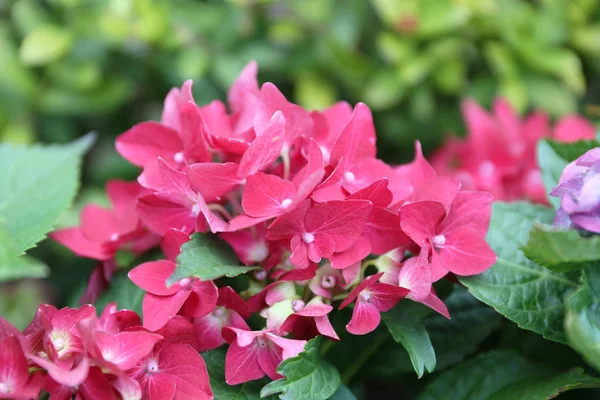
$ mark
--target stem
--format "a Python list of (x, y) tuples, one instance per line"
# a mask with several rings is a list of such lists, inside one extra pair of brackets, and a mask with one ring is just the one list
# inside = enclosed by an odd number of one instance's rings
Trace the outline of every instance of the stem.
[(228, 221), (232, 219), (233, 218), (229, 212), (221, 205), (217, 203), (213, 203), (208, 205), (208, 208), (213, 211), (217, 211), (223, 215)]
[(349, 384), (354, 376), (359, 372), (361, 368), (377, 351), (381, 345), (385, 342), (389, 335), (385, 332), (375, 337), (373, 341), (359, 356), (342, 374), (342, 381), (345, 385)]

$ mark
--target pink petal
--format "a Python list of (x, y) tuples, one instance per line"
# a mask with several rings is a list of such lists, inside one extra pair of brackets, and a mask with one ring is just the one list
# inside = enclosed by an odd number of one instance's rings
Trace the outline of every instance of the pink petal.
[(176, 383), (174, 377), (168, 374), (162, 373), (157, 373), (149, 376), (146, 387), (142, 387), (143, 393), (143, 399), (148, 398), (148, 400), (174, 399), (176, 392)]
[(368, 289), (370, 296), (369, 302), (375, 306), (379, 311), (383, 312), (388, 311), (394, 307), (398, 302), (400, 300), (408, 295), (410, 291), (407, 289), (394, 285), (382, 283), (376, 283), (371, 286)]
[(212, 160), (212, 157), (205, 142), (202, 130), (203, 122), (199, 109), (192, 101), (182, 105), (180, 109), (180, 133), (183, 145), (185, 161), (189, 164), (200, 162), (208, 162)]
[(143, 311), (143, 317), (144, 327), (151, 331), (155, 331), (163, 327), (168, 322), (169, 318), (176, 315), (192, 292), (188, 290), (181, 290), (170, 296), (158, 296), (148, 293), (144, 295), (143, 303), (142, 307)]
[(410, 238), (406, 235), (400, 226), (400, 218), (398, 214), (381, 207), (373, 207), (368, 220), (365, 225), (363, 235), (369, 240), (371, 247), (371, 252), (375, 254), (384, 254), (396, 248), (404, 246), (410, 242)]
[(391, 192), (387, 189), (388, 185), (387, 177), (376, 181), (367, 187), (349, 196), (348, 199), (367, 200), (371, 201), (374, 207), (381, 207), (386, 208), (391, 202), (393, 197)]
[(87, 378), (84, 383), (79, 386), (79, 394), (83, 396), (83, 398), (96, 399), (117, 400), (117, 397), (108, 379), (108, 375), (105, 375), (99, 367), (91, 367)]
[[(223, 239), (230, 244), (238, 257), (245, 265), (253, 265), (261, 263), (266, 259), (269, 254), (268, 246), (264, 238), (262, 229), (256, 228), (258, 229), (249, 229), (241, 231), (220, 233), (219, 237)], [(230, 229), (234, 229), (238, 227), (231, 228), (235, 219), (230, 222)], [(241, 215), (237, 217), (241, 217), (250, 218), (245, 216)]]
[(596, 130), (595, 126), (585, 119), (577, 115), (569, 115), (562, 118), (555, 127), (553, 135), (554, 139), (563, 142), (573, 142), (579, 140), (592, 140), (596, 138)]
[(282, 376), (277, 373), (276, 370), (282, 360), (282, 350), (274, 346), (272, 347), (267, 345), (263, 348), (259, 343), (254, 345), (257, 349), (257, 359), (260, 366), (262, 370), (270, 379), (275, 380), (282, 378)]
[(296, 186), (297, 190), (296, 196), (293, 202), (298, 203), (308, 198), (323, 178), (325, 174), (323, 156), (321, 150), (313, 138), (309, 139), (308, 147), (307, 162), (305, 167), (297, 173), (292, 182)]
[(174, 228), (190, 234), (195, 229), (197, 214), (193, 212), (194, 203), (183, 194), (174, 192), (161, 192), (141, 197), (138, 202), (137, 212), (143, 223), (150, 229), (160, 235), (164, 235), (168, 230)]
[(497, 258), (494, 252), (480, 233), (468, 227), (461, 227), (453, 230), (446, 235), (446, 243), (439, 250), (439, 252), (434, 251), (434, 260), (439, 257), (441, 264), (449, 271), (461, 276), (465, 276), (477, 274), (486, 270), (494, 264)]
[(241, 158), (239, 168), (237, 172), (238, 177), (243, 178), (251, 176), (257, 172), (265, 169), (276, 161), (279, 157), (284, 143), (286, 126), (286, 121), (281, 111), (276, 111), (271, 118), (265, 131), (256, 138), (251, 144), (248, 149)]
[(429, 296), (432, 288), (431, 272), (431, 268), (427, 262), (419, 257), (413, 257), (403, 263), (398, 276), (398, 285), (403, 288), (409, 289), (410, 293), (409, 297), (414, 301), (421, 302)]
[(358, 103), (355, 107), (352, 116), (350, 120), (336, 141), (331, 151), (330, 164), (337, 165), (343, 158), (343, 167), (344, 171), (350, 166), (366, 158), (374, 158), (376, 154), (375, 141), (375, 131), (371, 112), (368, 107), (362, 103)]
[(453, 202), (446, 218), (439, 227), (438, 231), (443, 232), (447, 232), (460, 227), (466, 226), (478, 232), (482, 235), (486, 235), (488, 230), (491, 214), (491, 210), (493, 198), (492, 195), (486, 192), (477, 192), (463, 191), (458, 193)]
[(272, 342), (282, 349), (281, 356), (283, 360), (294, 357), (298, 356), (299, 353), (303, 351), (307, 341), (303, 340), (288, 339), (279, 336), (272, 332), (267, 332), (265, 334), (271, 342)]
[(400, 219), (400, 225), (402, 229), (417, 245), (422, 246), (431, 238), (435, 236), (437, 227), (442, 221), (446, 215), (446, 211), (442, 203), (435, 201), (421, 201), (402, 206), (399, 211)]
[(236, 132), (245, 132), (252, 129), (253, 118), (255, 111), (258, 96), (260, 92), (257, 81), (258, 67), (256, 61), (250, 61), (244, 68), (236, 80), (231, 87), (228, 94), (228, 102), (231, 108), (234, 117), (237, 121)]
[(196, 192), (200, 193), (205, 199), (208, 202), (214, 201), (223, 196), (242, 183), (244, 181), (237, 177), (238, 164), (234, 163), (196, 163), (188, 167), (188, 176), (192, 189)]
[(158, 123), (154, 122), (144, 122), (136, 125), (132, 128), (118, 137), (116, 141), (116, 149), (122, 156), (133, 164), (139, 166), (143, 166), (149, 162), (154, 160), (160, 156), (167, 158), (171, 157), (182, 149), (181, 139), (176, 131)]
[(110, 240), (113, 234), (120, 234), (119, 225), (111, 211), (93, 204), (87, 204), (84, 208), (81, 214), (81, 232), (84, 238), (91, 241), (102, 242)]
[(224, 340), (221, 333), (221, 327), (220, 320), (212, 315), (209, 314), (203, 317), (193, 319), (194, 330), (199, 346), (199, 351), (202, 352), (218, 348), (224, 343)]
[(25, 386), (29, 378), (28, 364), (18, 339), (13, 336), (8, 336), (0, 340), (0, 383), (8, 384), (11, 389), (15, 391)]
[(202, 282), (196, 281), (193, 285), (193, 290), (183, 307), (182, 310), (183, 315), (194, 318), (206, 315), (212, 311), (216, 305), (218, 296), (218, 290), (215, 284), (211, 281)]
[[(229, 232), (242, 233), (242, 229), (243, 230), (247, 228), (253, 227), (272, 218), (272, 216), (268, 216), (259, 218), (255, 218), (248, 216), (244, 214), (240, 214), (232, 219), (229, 223)], [(241, 257), (240, 255), (237, 256)]]
[(83, 357), (76, 366), (69, 370), (64, 369), (57, 365), (37, 356), (29, 355), (30, 360), (47, 371), (48, 375), (56, 382), (70, 387), (75, 387), (86, 381), (88, 374), (90, 365), (88, 359)]
[(133, 400), (142, 398), (142, 391), (140, 386), (138, 382), (130, 377), (124, 376), (118, 376), (113, 385), (114, 389), (119, 393), (124, 400)]
[(360, 236), (352, 246), (348, 249), (342, 252), (338, 252), (333, 254), (329, 257), (330, 261), (332, 267), (336, 269), (342, 269), (347, 267), (357, 262), (361, 261), (368, 256), (371, 252), (371, 245), (368, 239), (364, 236)]
[(101, 335), (98, 343), (105, 360), (110, 362), (118, 366), (120, 370), (125, 371), (132, 368), (142, 359), (152, 351), (156, 343), (164, 338), (160, 335), (142, 331), (134, 332), (122, 332), (110, 337), (111, 340), (103, 340)]
[(345, 172), (344, 167), (342, 164), (343, 160), (341, 160), (330, 174), (321, 184), (316, 187), (311, 197), (315, 202), (323, 202), (335, 200), (342, 200), (346, 198), (346, 194), (342, 188), (342, 184)]
[(272, 224), (266, 232), (265, 236), (268, 241), (289, 240), (294, 236), (303, 234), (303, 227), (306, 214), (311, 205), (309, 200), (306, 200), (293, 210), (280, 218)]
[(294, 186), (291, 182), (282, 179), (275, 175), (257, 173), (247, 179), (242, 199), (242, 206), (247, 214), (251, 217), (257, 218), (268, 217), (273, 217), (285, 212), (288, 208), (292, 207), (296, 194)]
[(228, 286), (219, 288), (219, 292), (218, 304), (236, 312), (244, 318), (250, 318), (250, 311), (248, 306), (241, 296), (236, 293), (231, 287)]
[(146, 292), (156, 295), (163, 296), (169, 296), (175, 294), (181, 289), (179, 285), (175, 284), (167, 288), (166, 281), (172, 275), (175, 270), (176, 266), (173, 261), (165, 260), (158, 260), (144, 263), (128, 272), (128, 276), (131, 281)]
[(396, 172), (399, 177), (411, 183), (414, 192), (416, 192), (424, 183), (429, 181), (437, 176), (435, 171), (423, 156), (421, 145), (419, 141), (415, 141), (415, 159), (410, 163), (396, 168)]
[(181, 88), (172, 88), (165, 98), (161, 122), (165, 125), (176, 130), (179, 130), (180, 123), (179, 122), (179, 110), (182, 105), (188, 102), (194, 102), (192, 94), (192, 80), (186, 80), (183, 84)]
[(368, 276), (369, 277), (364, 278), (362, 282), (356, 287), (352, 291), (341, 304), (339, 308), (340, 310), (344, 308), (356, 299), (361, 292), (375, 284), (384, 274), (384, 271), (376, 274)]
[(183, 400), (187, 399), (212, 400), (213, 396), (205, 363), (201, 355), (195, 349), (183, 344), (172, 344), (160, 350), (159, 359), (159, 368), (164, 373), (170, 375), (175, 383), (176, 387), (175, 399)]
[(234, 385), (262, 378), (265, 374), (262, 369), (258, 361), (258, 351), (256, 347), (252, 345), (241, 347), (235, 342), (230, 345), (226, 355), (225, 366), (225, 376), (227, 384)]
[(185, 318), (179, 315), (170, 318), (166, 325), (157, 331), (155, 332), (165, 338), (158, 344), (161, 348), (173, 343), (185, 344), (198, 351), (198, 344), (193, 329), (192, 323)]
[(415, 195), (412, 201), (422, 201), (426, 200), (437, 201), (443, 204), (446, 209), (448, 209), (459, 192), (461, 186), (460, 182), (454, 179), (446, 177), (439, 177), (429, 181), (415, 192)]
[(67, 247), (79, 256), (99, 260), (106, 260), (112, 257), (116, 251), (116, 248), (112, 248), (103, 244), (103, 243), (91, 241), (85, 238), (78, 227), (74, 227), (70, 228), (65, 228), (50, 233), (49, 236), (56, 241)]
[(172, 228), (167, 230), (161, 241), (161, 249), (165, 255), (168, 260), (175, 261), (176, 257), (181, 253), (181, 246), (185, 243), (190, 240), (190, 236), (184, 232), (176, 229)]
[(363, 335), (371, 332), (377, 328), (381, 319), (379, 310), (371, 303), (358, 301), (355, 305), (351, 320), (346, 326), (347, 331), (355, 335)]
[(446, 305), (444, 304), (442, 300), (437, 297), (433, 291), (421, 302), (435, 311), (449, 319), (450, 319), (450, 315)]

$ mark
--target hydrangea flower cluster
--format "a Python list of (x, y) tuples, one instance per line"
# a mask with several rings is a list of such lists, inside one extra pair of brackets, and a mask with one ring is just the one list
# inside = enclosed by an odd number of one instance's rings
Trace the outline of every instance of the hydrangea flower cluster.
[[(89, 204), (82, 212), (80, 226), (56, 231), (51, 236), (81, 256), (99, 260), (82, 301), (91, 301), (111, 282), (117, 251), (126, 250), (138, 255), (160, 245), (166, 259), (144, 263), (129, 271), (129, 278), (145, 292), (143, 303), (143, 325), (134, 313), (109, 306), (98, 320), (92, 306), (57, 311), (43, 306), (25, 335), (29, 342), (10, 339), (24, 369), (18, 381), (1, 380), (14, 393), (25, 388), (28, 362), (46, 371), (43, 377), (47, 390), (83, 393), (87, 390), (111, 390), (116, 397), (159, 399), (212, 397), (206, 370), (199, 353), (228, 344), (225, 366), (225, 380), (231, 385), (262, 378), (280, 379), (277, 368), (281, 361), (299, 354), (308, 340), (320, 335), (335, 341), (340, 339), (328, 317), (336, 307), (354, 306), (347, 330), (359, 336), (378, 328), (381, 313), (392, 309), (403, 297), (424, 304), (448, 318), (447, 306), (437, 297), (432, 284), (449, 274), (470, 275), (482, 272), (495, 262), (496, 256), (485, 240), (490, 219), (492, 196), (484, 192), (462, 190), (459, 180), (439, 176), (424, 158), (417, 142), (415, 159), (411, 163), (393, 167), (376, 158), (376, 139), (371, 112), (365, 104), (350, 105), (340, 102), (323, 111), (310, 112), (288, 101), (272, 83), (257, 84), (257, 64), (249, 63), (229, 91), (227, 108), (220, 100), (200, 107), (193, 100), (190, 81), (168, 93), (161, 122), (142, 122), (120, 136), (115, 144), (120, 155), (143, 169), (137, 182), (110, 181), (105, 188), (113, 206), (108, 210)], [(167, 284), (177, 267), (176, 259), (192, 233), (217, 236), (229, 244), (243, 265), (259, 267), (250, 274), (250, 286), (242, 295), (219, 281), (204, 281), (192, 276)], [(248, 318), (255, 312), (263, 319), (259, 327)]]
[(549, 138), (562, 142), (572, 142), (584, 139), (595, 139), (596, 130), (592, 124), (580, 116), (570, 115), (563, 118), (552, 129), (547, 115), (541, 112), (534, 112), (522, 121), (508, 102), (500, 98), (494, 102), (492, 113), (488, 113), (472, 100), (465, 101), (462, 105), (462, 112), (467, 128), (467, 135), (466, 139), (451, 138), (431, 158), (432, 165), (439, 174), (460, 180), (464, 189), (490, 191), (496, 200), (513, 201), (523, 199), (538, 203), (547, 204), (547, 199), (536, 157), (536, 145), (541, 138)]
[(590, 150), (573, 162), (567, 165), (562, 174), (558, 185), (550, 194), (561, 199), (560, 207), (557, 211), (554, 224), (562, 228), (574, 228), (600, 234), (600, 147)]

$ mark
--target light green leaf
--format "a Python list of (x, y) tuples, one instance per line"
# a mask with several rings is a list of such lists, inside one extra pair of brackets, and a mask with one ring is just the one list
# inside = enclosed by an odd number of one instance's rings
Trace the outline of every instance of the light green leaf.
[(513, 351), (495, 351), (465, 362), (443, 373), (430, 383), (417, 400), (504, 400), (508, 399), (531, 400), (542, 400), (551, 398), (564, 391), (578, 388), (593, 387), (600, 387), (600, 380), (584, 374), (582, 369), (578, 368), (562, 374), (558, 374), (543, 366), (531, 363)]
[(475, 297), (494, 308), (509, 319), (517, 323), (521, 328), (531, 330), (549, 339), (564, 343), (566, 342), (563, 325), (565, 310), (563, 299), (565, 294), (576, 287), (576, 278), (568, 274), (553, 272), (526, 258), (520, 248), (526, 242), (528, 233), (534, 221), (551, 222), (554, 213), (551, 209), (522, 202), (508, 203), (496, 202), (493, 206), (492, 218), (487, 240), (498, 256), (498, 260), (490, 269), (479, 275), (459, 278)]
[(111, 302), (117, 302), (117, 309), (127, 309), (135, 311), (141, 318), (142, 314), (142, 303), (145, 292), (133, 283), (128, 277), (126, 273), (118, 273), (112, 280), (109, 290), (103, 293), (96, 302), (95, 305), (99, 313)]
[(303, 352), (296, 357), (290, 358), (282, 362), (277, 369), (278, 373), (285, 377), (265, 385), (261, 391), (261, 397), (264, 397), (280, 393), (279, 398), (283, 400), (327, 400), (334, 394), (340, 385), (340, 376), (336, 368), (321, 359), (319, 353), (319, 346), (320, 338), (316, 338), (307, 343)]
[(247, 267), (241, 266), (232, 248), (224, 241), (213, 235), (207, 234), (197, 233), (191, 236), (191, 240), (185, 243), (181, 249), (181, 253), (176, 260), (177, 267), (175, 271), (168, 281), (169, 284), (186, 277), (195, 276), (202, 280), (213, 280), (225, 276), (231, 278), (255, 269), (257, 267)]
[(20, 256), (21, 253), (15, 250), (13, 243), (10, 239), (6, 230), (0, 222), (0, 282), (25, 278), (41, 278), (46, 277), (48, 273), (48, 269), (46, 265), (40, 261), (28, 256)]
[(42, 25), (30, 32), (25, 38), (20, 49), (20, 58), (23, 63), (27, 65), (37, 66), (46, 64), (59, 59), (65, 55), (69, 50), (72, 44), (73, 39), (71, 33), (65, 28), (59, 26), (49, 25)]
[(600, 260), (600, 236), (585, 237), (581, 237), (577, 231), (573, 230), (565, 230), (557, 229), (547, 225), (535, 222), (529, 234), (529, 239), (526, 245), (521, 248), (527, 258), (556, 272), (564, 272), (572, 270), (580, 269)]
[[(542, 174), (542, 178), (547, 195), (557, 186), (561, 175), (564, 169), (568, 163), (562, 157), (558, 155), (546, 140), (543, 140), (537, 143), (537, 158)], [(548, 196), (549, 201), (556, 210), (560, 207), (560, 198), (556, 197)]]
[(4, 144), (0, 146), (0, 217), (13, 243), (14, 250), (19, 254), (32, 247), (50, 232), (59, 218), (71, 205), (78, 188), (81, 162), (82, 156), (91, 146), (94, 141), (94, 135), (90, 134), (68, 145), (62, 145), (19, 147)]
[[(226, 353), (224, 349), (215, 349), (202, 354), (209, 374), (211, 387), (215, 399), (232, 400), (257, 400), (261, 399), (260, 395), (260, 391), (264, 381), (260, 380), (247, 382), (243, 384), (231, 386), (226, 383), (224, 369)], [(274, 395), (271, 399), (276, 399)]]
[(587, 286), (582, 286), (567, 299), (567, 315), (565, 321), (565, 330), (567, 335), (568, 343), (591, 365), (600, 372), (600, 303), (596, 300)]
[(414, 369), (419, 377), (423, 376), (425, 369), (429, 372), (433, 372), (436, 365), (436, 356), (428, 334), (426, 329), (422, 322), (422, 318), (427, 311), (421, 305), (407, 301), (400, 303), (390, 311), (381, 314), (383, 320), (387, 326), (394, 339), (403, 345), (410, 357)]

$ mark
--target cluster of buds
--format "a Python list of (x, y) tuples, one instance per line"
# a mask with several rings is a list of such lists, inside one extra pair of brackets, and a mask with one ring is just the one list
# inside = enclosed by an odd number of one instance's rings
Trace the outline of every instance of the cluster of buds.
[(540, 139), (549, 138), (562, 142), (572, 142), (584, 139), (594, 139), (596, 131), (593, 125), (582, 117), (575, 115), (566, 116), (551, 128), (548, 116), (541, 112), (534, 112), (523, 121), (504, 99), (497, 99), (494, 104), (492, 113), (488, 113), (472, 100), (465, 101), (462, 106), (462, 112), (467, 128), (467, 137), (463, 139), (451, 138), (432, 157), (432, 164), (438, 173), (460, 180), (464, 189), (488, 191), (493, 194), (495, 199), (507, 201), (526, 200), (543, 204), (548, 204), (545, 190), (536, 158), (536, 145)]
[[(245, 68), (228, 93), (228, 107), (218, 100), (202, 107), (194, 104), (190, 81), (168, 93), (161, 122), (145, 122), (137, 125), (117, 138), (116, 151), (142, 170), (137, 182), (108, 182), (107, 191), (113, 207), (109, 210), (90, 205), (82, 211), (80, 226), (56, 231), (52, 237), (82, 256), (99, 260), (84, 299), (92, 299), (109, 283), (119, 249), (139, 254), (160, 244), (166, 259), (144, 263), (129, 271), (129, 278), (146, 292), (143, 301), (143, 328), (149, 332), (171, 332), (170, 324), (189, 323), (189, 338), (182, 340), (194, 350), (206, 351), (229, 343), (225, 366), (226, 382), (236, 384), (267, 376), (276, 380), (278, 363), (301, 352), (307, 340), (319, 335), (340, 340), (328, 317), (335, 307), (353, 306), (353, 314), (346, 327), (350, 333), (360, 335), (373, 331), (380, 323), (380, 313), (390, 310), (403, 298), (422, 303), (448, 317), (448, 309), (435, 293), (432, 284), (449, 274), (470, 275), (485, 271), (497, 258), (485, 240), (490, 218), (492, 197), (489, 193), (462, 190), (459, 180), (439, 176), (424, 158), (417, 142), (414, 162), (393, 167), (376, 158), (376, 139), (371, 112), (365, 104), (338, 103), (323, 111), (308, 111), (288, 101), (272, 83), (257, 84), (257, 65), (252, 62)], [(249, 289), (239, 294), (219, 281), (203, 281), (190, 275), (171, 285), (166, 283), (177, 267), (175, 260), (192, 233), (215, 235), (228, 243), (244, 265), (259, 267), (251, 275)], [(253, 331), (247, 323), (252, 312), (263, 317), (263, 324)], [(140, 385), (145, 397), (152, 398), (152, 384)]]
[(574, 228), (600, 234), (600, 148), (596, 148), (589, 151), (573, 162), (567, 165), (562, 174), (558, 186), (551, 191), (551, 196), (561, 197), (560, 207), (557, 211), (555, 218), (555, 225), (564, 228)]

